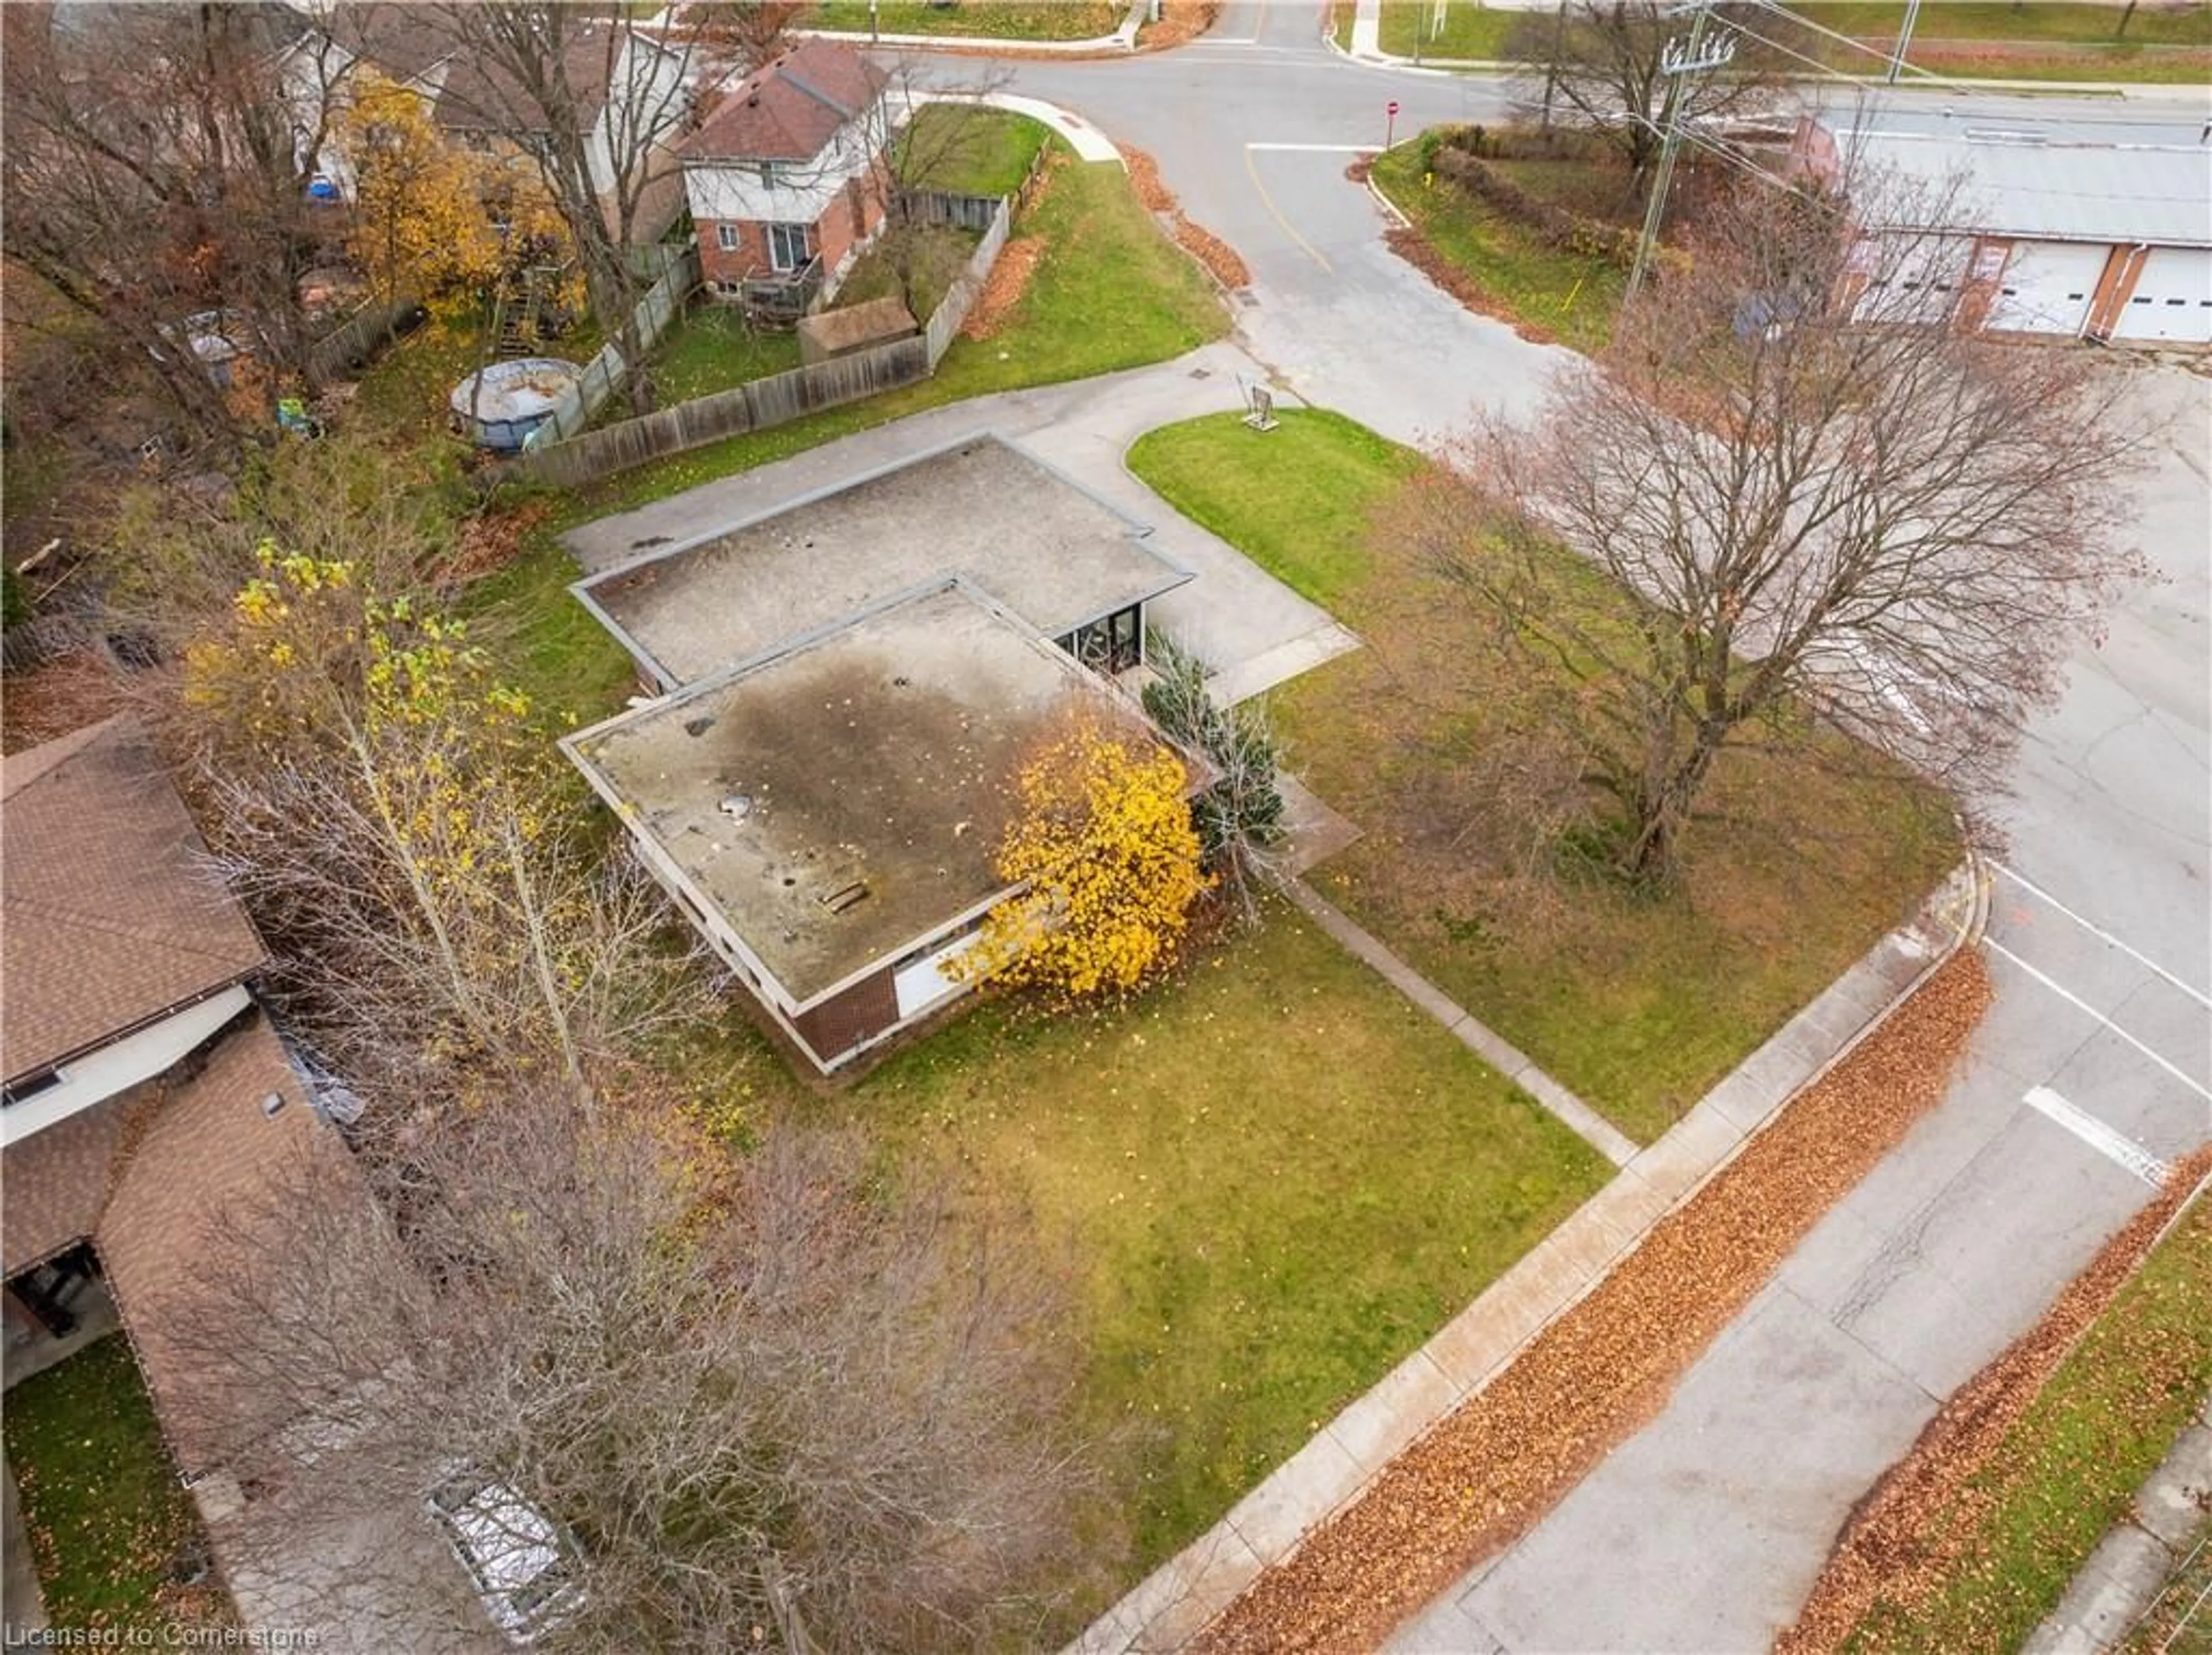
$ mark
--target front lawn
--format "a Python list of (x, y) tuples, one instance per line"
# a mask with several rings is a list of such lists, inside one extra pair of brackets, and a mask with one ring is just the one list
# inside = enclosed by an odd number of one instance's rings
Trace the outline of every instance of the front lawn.
[(1511, 9), (1494, 9), (1468, 0), (1450, 0), (1441, 32), (1434, 28), (1434, 6), (1430, 0), (1381, 0), (1380, 46), (1384, 53), (1410, 58), (1419, 56), (1489, 62), (1503, 61), (1507, 36), (1527, 14)]
[[(1429, 170), (1419, 141), (1401, 145), (1376, 157), (1370, 174), (1375, 184), (1409, 219), (1436, 254), (1476, 290), (1478, 307), (1541, 337), (1554, 337), (1576, 350), (1594, 353), (1607, 343), (1626, 283), (1626, 273), (1607, 259), (1559, 250), (1543, 241), (1535, 232)], [(1516, 179), (1532, 192), (1541, 187), (1540, 174)]]
[(1083, 40), (1110, 35), (1124, 19), (1127, 8), (1105, 0), (817, 0), (797, 21), (803, 27), (864, 33), (927, 34), (1021, 40)]
[(1286, 904), (1272, 904), (1261, 932), (1215, 945), (1126, 1007), (1061, 1017), (1000, 1004), (976, 1007), (884, 1068), (831, 1106), (907, 1152), (975, 1169), (991, 1193), (1032, 1208), (1049, 1237), (1072, 1242), (1092, 1315), (1087, 1406), (1100, 1427), (1135, 1431), (1120, 1463), (1137, 1541), (1123, 1585), (1198, 1534), (1346, 1404), (1372, 1385), (1600, 1186), (1611, 1170), (1591, 1151)]
[(1705, 802), (1729, 824), (1692, 828), (1679, 884), (1663, 895), (1638, 894), (1596, 879), (1565, 879), (1558, 900), (1531, 905), (1507, 872), (1525, 845), (1485, 812), (1484, 754), (1527, 715), (1531, 666), (1495, 652), (1457, 597), (1367, 526), (1419, 459), (1334, 414), (1291, 411), (1276, 433), (1256, 436), (1231, 414), (1150, 433), (1130, 450), (1131, 469), (1179, 510), (1220, 534), (1359, 632), (1367, 647), (1295, 681), (1274, 697), (1292, 769), (1366, 835), (1315, 873), (1313, 881), (1463, 1004), (1639, 1141), (1648, 1143), (1909, 912), (1958, 856), (1945, 803), (1860, 751), (1850, 775), (1782, 754), (1730, 751)]
[(1229, 327), (1223, 305), (1196, 265), (1164, 236), (1133, 194), (1125, 172), (1115, 163), (1081, 164), (1062, 151), (1054, 159), (1054, 174), (1018, 225), (1008, 246), (1034, 240), (1043, 248), (1019, 302), (990, 338), (957, 340), (932, 379), (874, 398), (692, 450), (605, 479), (575, 493), (567, 523), (627, 509), (932, 407), (988, 392), (1079, 379), (1171, 358), (1222, 336)]
[(1964, 1536), (1930, 1580), (1917, 1570), (1877, 1599), (1844, 1646), (1852, 1655), (1931, 1655), (2017, 1650), (2058, 1600), (2107, 1530), (2126, 1517), (2139, 1485), (2164, 1458), (2212, 1384), (2212, 1203), (2201, 1199), (2107, 1308), (1946, 1510), (1930, 1514), (1929, 1533), (1943, 1540)]
[[(206, 1574), (209, 1556), (198, 1518), (160, 1436), (149, 1399), (125, 1339), (113, 1334), (9, 1389), (5, 1400), (5, 1441), (46, 1609), (54, 1627), (135, 1628), (222, 1625), (232, 1619), (227, 1597)], [(181, 1577), (204, 1576), (195, 1585)]]
[(982, 196), (1005, 196), (1017, 192), (1051, 135), (1043, 124), (1007, 111), (969, 105), (932, 103), (917, 111), (899, 138), (903, 154), (896, 172), (912, 187)]

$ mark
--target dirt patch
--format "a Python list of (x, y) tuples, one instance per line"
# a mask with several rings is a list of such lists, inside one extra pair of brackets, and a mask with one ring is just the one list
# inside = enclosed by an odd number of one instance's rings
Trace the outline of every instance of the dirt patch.
[(1510, 326), (1519, 337), (1536, 344), (1557, 344), (1557, 334), (1516, 314), (1502, 301), (1491, 295), (1444, 258), (1418, 229), (1394, 224), (1384, 232), (1386, 243), (1395, 253), (1423, 272), (1433, 283), (1459, 301), (1466, 309)]
[(1876, 1031), (1809, 1089), (1689, 1202), (1657, 1225), (1641, 1247), (1487, 1385), (1388, 1467), (1356, 1501), (1312, 1532), (1288, 1561), (1265, 1573), (1198, 1640), (1206, 1655), (1370, 1649), (1462, 1573), (1528, 1530), (1614, 1445), (1661, 1410), (1676, 1381), (1836, 1199), (1850, 1189), (1937, 1099), (1990, 999), (1989, 982), (1978, 953), (1964, 951), (1943, 966)]
[(1025, 291), (1033, 271), (1048, 247), (1045, 237), (1030, 236), (1006, 243), (961, 330), (963, 336), (973, 340), (985, 340), (994, 336), (1006, 322)]
[(1161, 179), (1156, 161), (1146, 152), (1126, 144), (1118, 145), (1126, 161), (1133, 187), (1146, 210), (1166, 218), (1171, 224), (1175, 240), (1226, 288), (1236, 289), (1249, 285), (1250, 271), (1232, 246), (1184, 216), (1176, 198)]
[(116, 670), (98, 648), (84, 648), (46, 660), (33, 669), (8, 672), (0, 695), (0, 749), (11, 755), (123, 711), (124, 697)]
[(483, 513), (462, 523), (447, 573), (451, 579), (466, 585), (506, 568), (519, 556), (529, 532), (552, 514), (550, 502), (530, 501), (511, 511)]
[(2212, 1150), (2203, 1150), (2177, 1165), (2161, 1191), (2101, 1249), (2087, 1268), (2065, 1288), (2040, 1321), (1953, 1396), (1926, 1427), (1907, 1456), (1891, 1469), (1855, 1512), (1797, 1621), (1775, 1643), (1776, 1655), (1823, 1655), (1841, 1646), (1880, 1597), (1907, 1613), (1947, 1580), (1950, 1565), (1983, 1527), (1966, 1500), (1967, 1488), (2084, 1336), (2134, 1274), (2160, 1234), (2212, 1167)]

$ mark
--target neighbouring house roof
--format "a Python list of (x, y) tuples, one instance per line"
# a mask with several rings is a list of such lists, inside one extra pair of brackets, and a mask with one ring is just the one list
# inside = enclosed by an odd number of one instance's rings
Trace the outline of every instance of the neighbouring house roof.
[(562, 748), (655, 855), (720, 913), (799, 1011), (992, 904), (1007, 889), (993, 861), (1015, 800), (1012, 782), (1023, 760), (1062, 716), (1079, 709), (1150, 745), (1158, 741), (1132, 701), (981, 592), (958, 579), (939, 579), (744, 666), (563, 739)]
[[(543, 110), (504, 68), (465, 52), (454, 57), (443, 79), (433, 112), (437, 125), (453, 131), (526, 131), (544, 130)], [(626, 27), (589, 22), (568, 27), (562, 52), (562, 71), (585, 125), (596, 121), (620, 78), (635, 92), (649, 98), (657, 96), (648, 69), (626, 64), (627, 49), (633, 46), (650, 52), (664, 51), (657, 41)], [(670, 114), (680, 113), (680, 100), (671, 102)], [(647, 107), (641, 115), (658, 113)]]
[(1188, 582), (1192, 577), (1143, 544), (1151, 529), (1000, 438), (986, 435), (963, 439), (848, 484), (580, 581), (576, 589), (664, 685), (690, 683), (916, 586), (955, 574), (968, 577), (1047, 637), (1055, 638)]
[(679, 148), (686, 162), (773, 160), (805, 161), (818, 154), (839, 128), (872, 106), (889, 82), (889, 76), (848, 43), (811, 37), (790, 49), (727, 90), (701, 125)]
[(204, 847), (182, 802), (135, 722), (118, 716), (0, 762), (0, 1074), (13, 1080), (105, 1044), (175, 1008), (238, 982), (264, 963), (265, 951), (250, 921), (204, 864)]
[[(1926, 200), (1936, 201), (1955, 178), (1959, 187), (1954, 208), (1962, 232), (2028, 239), (2212, 247), (2212, 149), (2048, 143), (2020, 137), (1956, 137), (1843, 132), (1834, 137), (1845, 165), (1896, 176)], [(1895, 213), (1898, 222), (1914, 222), (1911, 200)], [(1888, 228), (1878, 199), (1871, 209), (1875, 228)]]
[(458, 46), (445, 17), (416, 5), (393, 3), (339, 3), (318, 15), (316, 25), (325, 36), (355, 58), (364, 61), (392, 80), (402, 83), (422, 81), (430, 71), (453, 57)]
[(142, 1114), (151, 1095), (143, 1088), (128, 1092), (73, 1115), (0, 1151), (0, 1275), (13, 1276), (90, 1237), (106, 1203), (116, 1154), (132, 1117)]
[[(310, 1158), (348, 1153), (313, 1111), (305, 1086), (266, 1019), (256, 1012), (240, 1021), (216, 1045), (199, 1074), (173, 1086), (126, 1142), (112, 1175), (113, 1187), (92, 1236), (180, 1469), (188, 1477), (212, 1468), (253, 1399), (229, 1398), (199, 1377), (203, 1359), (190, 1323), (195, 1290), (225, 1293), (232, 1273), (245, 1269), (264, 1278), (274, 1259), (258, 1245), (256, 1220), (288, 1196), (325, 1198), (327, 1180), (310, 1181)], [(283, 1100), (272, 1115), (265, 1105), (271, 1097)]]

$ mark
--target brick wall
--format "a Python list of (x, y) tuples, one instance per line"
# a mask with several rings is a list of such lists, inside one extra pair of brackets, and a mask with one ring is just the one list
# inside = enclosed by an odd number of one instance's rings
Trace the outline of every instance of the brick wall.
[(899, 1020), (893, 972), (887, 968), (793, 1019), (793, 1027), (824, 1064), (832, 1063), (852, 1048), (893, 1026)]
[[(772, 264), (766, 224), (756, 222), (701, 220), (696, 228), (704, 282), (733, 282), (771, 272)], [(834, 270), (854, 245), (876, 231), (884, 217), (881, 197), (867, 180), (852, 179), (810, 228), (810, 246), (822, 259), (824, 270)], [(736, 232), (737, 246), (726, 252), (721, 246), (720, 227), (726, 221)]]

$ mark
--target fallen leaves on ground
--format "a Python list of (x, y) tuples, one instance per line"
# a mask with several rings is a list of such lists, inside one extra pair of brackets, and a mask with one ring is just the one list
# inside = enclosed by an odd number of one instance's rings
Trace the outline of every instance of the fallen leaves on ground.
[(460, 526), (448, 572), (453, 580), (468, 584), (505, 568), (519, 556), (526, 533), (551, 514), (551, 502), (537, 499), (508, 511), (483, 513), (466, 520)]
[(48, 660), (33, 668), (9, 671), (3, 694), (0, 694), (0, 748), (11, 754), (105, 719), (123, 708), (122, 687), (115, 670), (98, 647), (88, 647)]
[(2162, 1190), (2106, 1244), (2033, 1328), (1954, 1394), (1926, 1427), (1909, 1453), (1887, 1472), (1855, 1512), (1794, 1626), (1777, 1639), (1776, 1655), (1821, 1655), (1841, 1647), (1881, 1598), (1910, 1618), (1913, 1607), (1942, 1587), (1962, 1550), (1982, 1533), (1990, 1496), (1968, 1488), (2083, 1336), (2134, 1274), (2160, 1234), (2212, 1167), (2212, 1150), (2202, 1150), (2175, 1165)]
[(1164, 0), (1160, 21), (1140, 26), (1138, 40), (1140, 51), (1165, 50), (1178, 46), (1203, 35), (1211, 28), (1218, 13), (1218, 0)]
[(1264, 1573), (1200, 1639), (1203, 1655), (1292, 1655), (1293, 1652), (1370, 1648), (1470, 1567), (1528, 1530), (1616, 1443), (1657, 1413), (1678, 1378), (1837, 1198), (1850, 1190), (1936, 1100), (1990, 998), (1989, 983), (1978, 954), (1965, 950), (1940, 969), (1875, 1032), (1802, 1095), (1694, 1197), (1655, 1227), (1641, 1247), (1495, 1378), (1388, 1467), (1355, 1502), (1313, 1531), (1290, 1560)]
[(1556, 344), (1558, 335), (1514, 313), (1507, 304), (1489, 294), (1463, 271), (1443, 257), (1419, 229), (1395, 223), (1385, 230), (1385, 242), (1395, 253), (1418, 269), (1435, 284), (1470, 311), (1508, 325), (1522, 338), (1534, 344)]
[(1142, 205), (1150, 212), (1165, 216), (1172, 225), (1175, 239), (1224, 286), (1233, 289), (1248, 286), (1251, 279), (1249, 269), (1232, 246), (1184, 216), (1177, 199), (1161, 178), (1156, 161), (1148, 153), (1127, 144), (1119, 144), (1133, 188)]
[(963, 336), (976, 341), (990, 338), (1005, 325), (1026, 289), (1029, 280), (1048, 246), (1047, 240), (1041, 236), (1028, 236), (1006, 243), (961, 330)]

